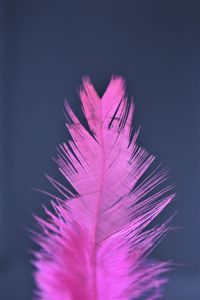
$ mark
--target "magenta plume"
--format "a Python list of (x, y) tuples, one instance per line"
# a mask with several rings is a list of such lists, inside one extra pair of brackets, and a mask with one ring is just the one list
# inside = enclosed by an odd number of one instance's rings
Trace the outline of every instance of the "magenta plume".
[(83, 126), (66, 102), (67, 127), (71, 136), (69, 141), (60, 145), (58, 149), (57, 164), (60, 171), (66, 180), (66, 185), (71, 184), (76, 192), (75, 194), (51, 177), (47, 177), (59, 193), (60, 197), (51, 195), (53, 212), (46, 209), (47, 220), (36, 218), (42, 230), (35, 238), (40, 247), (35, 256), (34, 263), (36, 267), (35, 278), (37, 286), (36, 297), (43, 300), (114, 300), (139, 299), (152, 300), (162, 298), (162, 286), (166, 279), (164, 273), (169, 270), (169, 262), (158, 262), (148, 258), (151, 252), (161, 238), (168, 230), (168, 221), (159, 226), (149, 225), (170, 202), (174, 196), (171, 192), (171, 186), (162, 187), (168, 175), (166, 170), (158, 168), (151, 172), (146, 173), (155, 158), (136, 143), (138, 132), (132, 135), (132, 123), (134, 107), (133, 100), (128, 101), (125, 92), (125, 83), (122, 77), (113, 77), (101, 99), (88, 78), (84, 78), (80, 93), (82, 108), (88, 124), (88, 130)]

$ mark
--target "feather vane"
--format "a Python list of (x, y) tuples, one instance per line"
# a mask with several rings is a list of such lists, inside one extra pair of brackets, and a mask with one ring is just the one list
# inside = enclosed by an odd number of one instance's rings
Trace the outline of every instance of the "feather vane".
[(42, 249), (35, 254), (36, 258), (34, 263), (36, 267), (35, 278), (38, 287), (37, 298), (45, 300), (115, 300), (138, 299), (154, 300), (161, 297), (161, 288), (166, 279), (161, 275), (169, 269), (168, 262), (154, 262), (147, 257), (168, 228), (168, 223), (148, 229), (149, 225), (162, 211), (170, 202), (175, 195), (170, 192), (171, 186), (158, 189), (159, 185), (167, 178), (167, 172), (163, 170), (152, 172), (147, 178), (143, 179), (145, 173), (155, 158), (137, 144), (138, 131), (130, 138), (134, 108), (133, 100), (128, 101), (126, 94), (124, 78), (113, 76), (101, 100), (88, 78), (83, 78), (83, 85), (80, 91), (80, 97), (84, 114), (89, 125), (90, 131), (84, 127), (66, 101), (67, 121), (66, 125), (72, 138), (68, 144), (64, 143), (59, 147), (56, 162), (61, 173), (78, 193), (74, 194), (64, 186), (51, 177), (47, 177), (60, 194), (60, 198), (52, 195), (54, 212), (45, 209), (48, 219), (46, 220), (36, 217), (43, 231), (35, 239)]

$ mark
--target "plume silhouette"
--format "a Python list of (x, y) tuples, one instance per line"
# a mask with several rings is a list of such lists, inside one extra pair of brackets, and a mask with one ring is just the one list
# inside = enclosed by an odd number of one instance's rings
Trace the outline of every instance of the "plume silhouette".
[(94, 300), (159, 299), (162, 295), (161, 288), (166, 279), (163, 275), (169, 268), (169, 262), (158, 262), (148, 258), (150, 253), (160, 239), (168, 230), (168, 221), (159, 226), (148, 227), (149, 225), (171, 201), (174, 196), (171, 191), (171, 186), (161, 187), (168, 175), (165, 169), (156, 169), (145, 177), (145, 173), (154, 160), (153, 156), (137, 145), (138, 131), (132, 135), (132, 123), (134, 107), (133, 100), (127, 101), (124, 78), (113, 76), (101, 100), (89, 79), (84, 77), (80, 93), (82, 108), (90, 130), (84, 127), (66, 102), (67, 127), (71, 136), (71, 140), (59, 146), (56, 161), (59, 169), (64, 177), (73, 187), (77, 193), (73, 193), (62, 184), (51, 177), (47, 177), (59, 193), (60, 197), (49, 194), (52, 198), (53, 212), (45, 208), (47, 220), (36, 217), (41, 229), (35, 238), (41, 249), (35, 253), (34, 263), (36, 267), (35, 278), (37, 286), (37, 298), (45, 300)]

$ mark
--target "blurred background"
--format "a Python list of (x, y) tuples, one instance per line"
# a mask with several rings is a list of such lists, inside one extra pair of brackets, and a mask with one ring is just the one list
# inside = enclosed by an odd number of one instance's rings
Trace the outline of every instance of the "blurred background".
[(164, 214), (164, 219), (173, 213), (178, 212), (172, 223), (180, 228), (168, 234), (152, 255), (159, 259), (171, 259), (179, 265), (169, 276), (170, 280), (165, 289), (165, 300), (200, 300), (200, 255), (199, 230), (200, 226), (199, 205), (199, 177), (200, 173), (199, 156), (200, 128), (199, 130), (200, 96), (199, 82), (200, 78), (200, 2), (192, 0), (145, 1), (141, 0), (129, 1), (100, 1), (62, 0), (58, 1), (42, 0), (6, 0), (0, 2), (1, 10), (0, 54), (1, 62), (0, 87), (1, 91), (0, 112), (1, 131), (0, 162), (1, 166), (0, 189), (0, 296), (1, 300), (27, 300), (32, 299), (34, 284), (32, 276), (33, 269), (30, 262), (31, 258), (30, 250), (36, 248), (29, 236), (27, 228), (35, 228), (32, 213), (43, 215), (41, 204), (48, 205), (49, 198), (31, 189), (35, 187), (51, 191), (51, 187), (45, 178), (44, 173), (60, 178), (52, 159), (56, 152), (56, 146), (68, 138), (64, 123), (64, 99), (68, 99), (69, 103), (77, 113), (81, 115), (77, 91), (83, 75), (89, 75), (99, 94), (103, 94), (113, 73), (124, 76), (127, 81), (128, 94), (134, 96), (136, 106), (134, 126), (142, 125), (139, 143), (156, 156), (160, 162), (171, 169), (171, 182), (176, 185), (177, 197)]

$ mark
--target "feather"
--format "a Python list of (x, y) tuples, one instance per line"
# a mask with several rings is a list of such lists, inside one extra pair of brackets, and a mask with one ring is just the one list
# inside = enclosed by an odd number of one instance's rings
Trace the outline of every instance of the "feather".
[(150, 224), (172, 200), (174, 195), (171, 191), (171, 186), (161, 187), (161, 183), (166, 180), (168, 174), (166, 170), (156, 170), (145, 177), (143, 176), (155, 158), (137, 144), (138, 131), (132, 135), (132, 123), (134, 108), (133, 100), (127, 101), (124, 78), (113, 76), (101, 100), (88, 77), (84, 78), (80, 93), (82, 108), (90, 129), (84, 127), (66, 102), (67, 121), (66, 125), (71, 136), (71, 140), (59, 146), (56, 161), (59, 169), (64, 177), (73, 187), (76, 193), (72, 192), (53, 178), (47, 177), (59, 193), (60, 197), (52, 195), (53, 212), (45, 208), (47, 220), (36, 217), (42, 231), (34, 237), (41, 249), (35, 253), (34, 263), (36, 267), (35, 278), (37, 286), (36, 298), (46, 300), (112, 300), (139, 299), (153, 300), (161, 297), (162, 285), (166, 282), (166, 278), (161, 275), (170, 269), (169, 262), (157, 262), (148, 258), (151, 252), (161, 238), (168, 230), (168, 221), (161, 225), (150, 228)]

